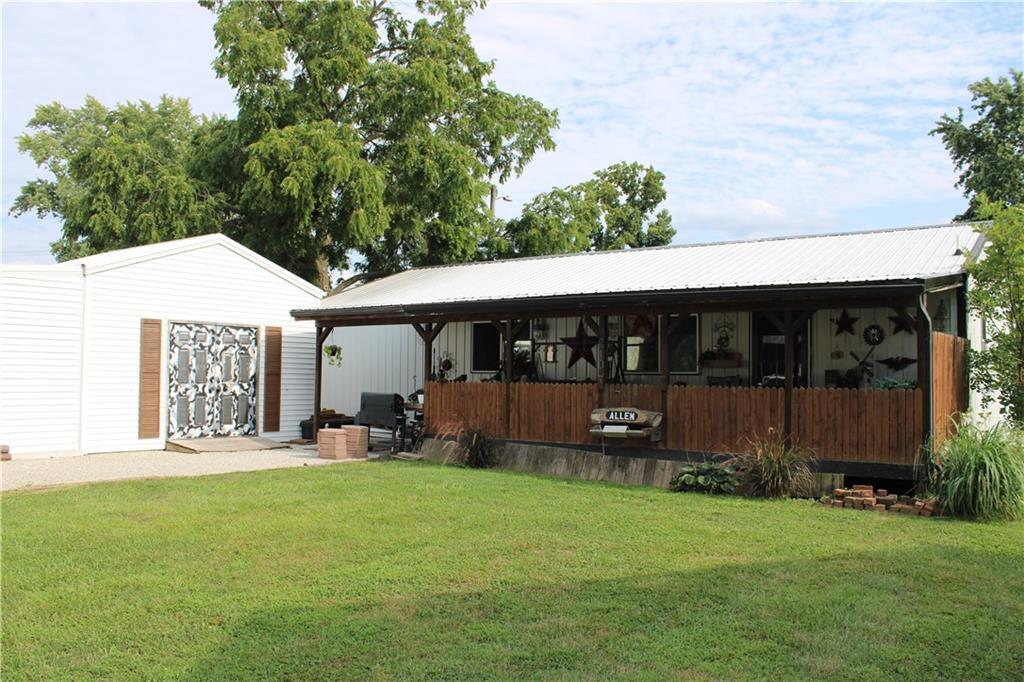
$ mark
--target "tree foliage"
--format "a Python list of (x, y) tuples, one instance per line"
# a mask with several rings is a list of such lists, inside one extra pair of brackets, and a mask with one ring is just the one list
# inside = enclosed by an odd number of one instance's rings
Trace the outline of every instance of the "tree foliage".
[(522, 214), (505, 225), (501, 249), (505, 255), (525, 256), (663, 245), (669, 243), (675, 234), (668, 211), (657, 207), (665, 200), (664, 175), (652, 167), (634, 163), (619, 163), (596, 172), (593, 178), (584, 182), (538, 195), (524, 207)]
[[(998, 397), (1007, 417), (1018, 425), (1024, 425), (1024, 206), (1006, 207), (997, 202), (989, 202), (980, 194), (978, 203), (979, 215), (992, 219), (991, 225), (981, 228), (987, 240), (984, 256), (967, 264), (972, 281), (968, 291), (970, 307), (986, 321), (986, 348), (971, 352), (971, 380), (975, 388), (993, 392)], [(991, 392), (985, 396), (991, 401)]]
[(1001, 77), (994, 81), (986, 78), (971, 85), (969, 89), (972, 94), (972, 107), (978, 119), (970, 123), (965, 122), (964, 111), (961, 107), (955, 116), (942, 115), (932, 133), (940, 135), (959, 172), (958, 185), (970, 201), (969, 209), (956, 220), (973, 220), (980, 216), (981, 204), (980, 195), (985, 194), (989, 200), (1008, 205), (1021, 205), (1024, 201), (1024, 73), (1012, 69), (1008, 77)]
[(346, 254), (353, 249), (363, 253), (369, 271), (392, 271), (402, 267), (473, 259), (494, 224), (485, 202), (490, 182), (501, 182), (520, 172), (538, 150), (554, 148), (550, 133), (557, 125), (557, 115), (533, 99), (503, 92), (489, 79), (494, 65), (478, 58), (464, 23), (478, 3), (452, 0), (417, 3), (415, 19), (380, 1), (302, 3), (271, 1), (204, 2), (217, 14), (215, 33), (218, 55), (213, 67), (236, 90), (239, 111), (234, 133), (239, 148), (227, 156), (219, 155), (208, 165), (214, 169), (235, 159), (236, 166), (221, 187), (237, 210), (236, 228), (242, 240), (325, 287), (328, 268), (348, 265)]
[(21, 189), (10, 211), (15, 216), (34, 211), (39, 217), (54, 216), (63, 220), (63, 236), (50, 247), (59, 261), (99, 252), (220, 230), (221, 200), (188, 172), (194, 152), (193, 135), (212, 122), (193, 115), (186, 100), (164, 97), (155, 105), (143, 102), (122, 104), (110, 109), (88, 96), (81, 108), (68, 108), (58, 103), (38, 106), (28, 125), (31, 131), (17, 138), (18, 147), (53, 177), (29, 181)]

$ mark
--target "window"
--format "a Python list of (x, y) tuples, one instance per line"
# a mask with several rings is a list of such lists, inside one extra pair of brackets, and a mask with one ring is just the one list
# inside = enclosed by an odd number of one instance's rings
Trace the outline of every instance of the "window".
[(679, 316), (670, 317), (669, 346), (670, 371), (681, 373), (697, 373), (699, 369), (699, 330), (698, 315), (694, 314)]
[[(503, 347), (502, 340), (502, 335), (491, 322), (474, 322), (472, 326), (473, 330), (471, 367), (473, 372), (499, 372), (502, 368)], [(522, 353), (528, 358), (532, 356), (532, 323), (527, 323), (516, 337), (514, 351), (517, 356)]]
[[(660, 373), (659, 360), (659, 341), (658, 318), (654, 316), (628, 316), (623, 323), (624, 368), (626, 372), (647, 373)], [(674, 373), (697, 373), (699, 369), (699, 322), (696, 313), (682, 316), (669, 316), (669, 370)]]
[(472, 324), (473, 332), (472, 355), (472, 372), (497, 372), (500, 368), (500, 358), (501, 336), (496, 327), (489, 322), (476, 322)]

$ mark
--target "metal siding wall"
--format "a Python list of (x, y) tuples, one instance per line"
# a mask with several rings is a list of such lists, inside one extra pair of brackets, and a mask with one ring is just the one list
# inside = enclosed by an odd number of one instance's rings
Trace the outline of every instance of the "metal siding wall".
[(335, 328), (325, 343), (342, 346), (343, 355), (341, 367), (336, 367), (325, 362), (323, 372), (322, 407), (353, 416), (358, 411), (360, 392), (383, 392), (407, 395), (423, 386), (423, 343), (411, 325), (389, 325), (385, 326), (346, 327)]
[[(299, 420), (311, 415), (314, 347), (312, 322), (298, 323), (290, 318), (290, 309), (316, 306), (319, 299), (221, 245), (210, 246), (88, 275), (89, 316), (86, 367), (87, 374), (86, 427), (86, 452), (163, 449), (165, 436), (153, 439), (138, 439), (134, 418), (138, 405), (139, 318), (261, 326), (278, 326), (283, 328), (282, 369), (281, 431), (260, 434), (272, 438), (290, 438), (299, 436)], [(162, 358), (161, 434), (166, 434), (167, 357)], [(263, 361), (260, 357), (259, 423), (263, 425)], [(261, 338), (261, 357), (265, 341)]]
[[(72, 268), (8, 266), (0, 268), (0, 443), (10, 445), (13, 456), (58, 452), (70, 454), (77, 452), (79, 439), (82, 278), (79, 270)], [(134, 406), (130, 413), (130, 426), (134, 429), (137, 410)]]

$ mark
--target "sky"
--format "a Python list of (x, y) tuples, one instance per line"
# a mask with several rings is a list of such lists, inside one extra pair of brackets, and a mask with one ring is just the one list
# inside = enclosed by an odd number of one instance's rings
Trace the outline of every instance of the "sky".
[[(492, 2), (470, 20), (469, 28), (479, 55), (497, 61), (493, 79), (506, 91), (528, 95), (560, 111), (555, 151), (539, 154), (522, 175), (500, 188), (499, 216), (512, 217), (536, 193), (586, 180), (594, 171), (620, 161), (639, 161), (663, 172), (678, 243), (933, 224), (948, 221), (966, 206), (941, 139), (927, 135), (939, 116), (970, 105), (969, 83), (1024, 67), (1024, 3), (774, 4)], [(89, 94), (106, 103), (156, 99), (164, 93), (189, 99), (195, 113), (234, 115), (232, 89), (213, 74), (213, 14), (192, 3), (14, 3), (2, 0), (2, 218), (0, 262), (51, 262), (48, 246), (61, 233), (59, 220), (7, 215), (21, 185), (42, 173), (15, 145), (36, 105), (56, 101), (78, 107)]]

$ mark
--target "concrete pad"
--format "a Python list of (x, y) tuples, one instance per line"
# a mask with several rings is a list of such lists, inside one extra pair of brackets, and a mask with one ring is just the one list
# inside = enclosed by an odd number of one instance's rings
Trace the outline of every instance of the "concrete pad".
[(224, 452), (255, 451), (273, 449), (287, 448), (288, 444), (262, 437), (246, 437), (220, 437), (166, 440), (166, 449), (171, 451), (186, 452)]
[(188, 453), (163, 451), (144, 451), (67, 456), (44, 459), (17, 459), (0, 463), (0, 490), (9, 491), (18, 489), (41, 488), (115, 480), (211, 475), (224, 473), (310, 466), (323, 466), (363, 460), (328, 460), (319, 458), (316, 446), (297, 446), (280, 449), (252, 451)]

